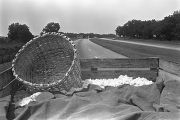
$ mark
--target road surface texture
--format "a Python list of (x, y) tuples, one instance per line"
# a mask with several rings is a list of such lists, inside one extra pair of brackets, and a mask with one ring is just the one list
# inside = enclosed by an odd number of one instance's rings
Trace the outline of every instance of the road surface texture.
[[(101, 39), (96, 38), (92, 39), (89, 39), (95, 43), (100, 45), (106, 48), (116, 52), (120, 54), (125, 55), (130, 58), (140, 58), (145, 57), (143, 58), (152, 57), (158, 57), (167, 61), (171, 61), (180, 64), (180, 48), (179, 49), (178, 46), (179, 45), (169, 45), (161, 44), (163, 45), (157, 44), (151, 44), (139, 42), (138, 43), (127, 41), (105, 39)], [(180, 47), (180, 45), (179, 46)]]
[(75, 42), (78, 48), (79, 54), (80, 54), (80, 58), (127, 58), (126, 56), (119, 54), (103, 47), (92, 42), (88, 39), (81, 39)]

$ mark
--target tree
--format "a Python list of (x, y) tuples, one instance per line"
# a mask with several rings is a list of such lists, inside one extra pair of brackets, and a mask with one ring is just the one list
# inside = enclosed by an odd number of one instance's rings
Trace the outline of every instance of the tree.
[(115, 29), (116, 35), (120, 36), (123, 35), (122, 26), (119, 26)]
[(8, 30), (9, 30), (8, 34), (8, 38), (10, 38), (12, 40), (17, 40), (22, 42), (26, 42), (33, 38), (33, 36), (31, 32), (29, 31), (29, 27), (25, 24), (22, 25), (18, 23), (13, 23), (9, 26)]
[(154, 39), (171, 40), (180, 40), (180, 11), (175, 11), (173, 14), (166, 17), (165, 16), (163, 20), (155, 21), (157, 20), (147, 20), (143, 21), (139, 20), (133, 20), (129, 21), (122, 26), (118, 26), (115, 31), (117, 35), (126, 37), (131, 38), (135, 38), (150, 39)]
[(40, 34), (41, 34), (49, 32), (58, 32), (60, 28), (60, 27), (59, 23), (49, 22), (51, 23), (49, 23), (45, 26)]

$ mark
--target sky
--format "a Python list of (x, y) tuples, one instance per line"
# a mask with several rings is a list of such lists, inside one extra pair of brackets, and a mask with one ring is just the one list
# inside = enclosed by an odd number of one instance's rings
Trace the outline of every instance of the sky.
[(117, 26), (125, 24), (128, 21), (133, 19), (142, 20), (153, 20), (151, 19), (162, 20), (166, 16), (171, 15), (175, 11), (180, 9), (180, 0), (0, 0), (0, 36), (7, 36), (8, 30), (8, 26), (13, 23), (19, 22), (20, 24), (24, 24), (28, 25), (30, 30), (34, 35), (38, 35), (46, 25), (50, 22), (58, 22), (61, 27), (60, 31), (64, 32), (83, 33), (98, 33), (103, 34), (110, 33), (114, 33)]

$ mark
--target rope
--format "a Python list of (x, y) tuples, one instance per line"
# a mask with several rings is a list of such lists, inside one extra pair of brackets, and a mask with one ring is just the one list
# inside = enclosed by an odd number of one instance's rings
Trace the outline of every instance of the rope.
[(17, 79), (15, 77), (14, 79), (2, 88), (1, 87), (0, 92), (4, 90), (6, 88)]

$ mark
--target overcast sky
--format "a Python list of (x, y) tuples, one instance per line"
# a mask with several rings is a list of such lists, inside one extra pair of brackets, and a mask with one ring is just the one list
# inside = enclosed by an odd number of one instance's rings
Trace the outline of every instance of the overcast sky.
[(60, 31), (67, 32), (74, 32), (78, 33), (82, 32), (87, 33), (91, 32), (94, 33), (114, 33), (115, 28), (119, 25), (122, 25), (128, 21), (133, 19), (144, 20), (149, 20), (153, 19), (160, 20), (176, 11), (176, 10), (180, 10), (180, 0), (0, 0), (0, 36), (2, 35), (7, 36), (8, 31), (8, 27), (11, 23), (18, 22), (22, 24), (26, 24), (30, 27), (30, 31), (35, 35), (40, 33), (43, 28), (47, 23), (52, 21), (60, 23), (61, 29)]

